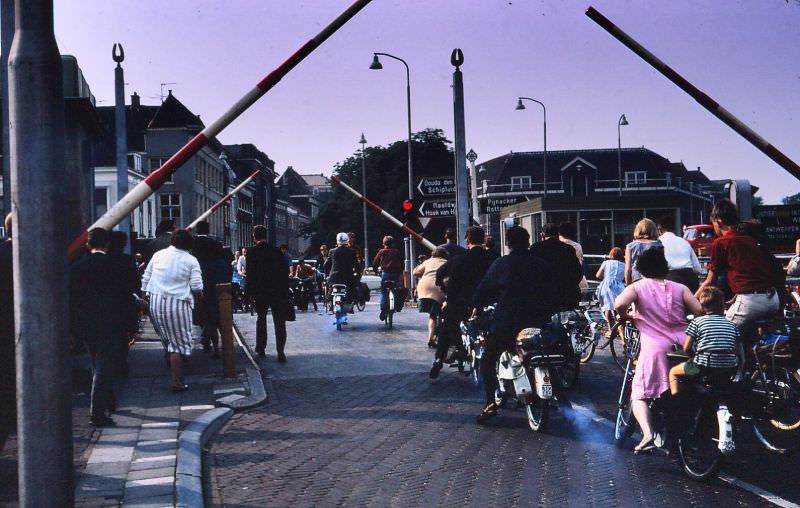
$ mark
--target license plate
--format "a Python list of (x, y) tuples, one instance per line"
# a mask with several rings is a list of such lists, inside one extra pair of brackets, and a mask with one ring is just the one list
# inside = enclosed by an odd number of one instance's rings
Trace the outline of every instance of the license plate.
[(553, 396), (553, 388), (551, 384), (544, 384), (539, 388), (541, 388), (541, 392), (542, 394), (545, 398), (549, 398)]

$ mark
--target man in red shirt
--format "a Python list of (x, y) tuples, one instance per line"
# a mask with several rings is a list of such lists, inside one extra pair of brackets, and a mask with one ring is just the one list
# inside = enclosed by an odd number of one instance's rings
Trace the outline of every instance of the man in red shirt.
[(390, 280), (396, 282), (396, 287), (400, 287), (402, 278), (403, 266), (403, 259), (398, 249), (394, 247), (394, 237), (386, 235), (382, 240), (383, 248), (378, 251), (372, 263), (376, 273), (380, 270), (381, 278), (381, 309), (379, 318), (382, 322), (386, 317), (387, 310), (386, 295), (384, 288), (385, 281)]
[(708, 266), (708, 276), (699, 289), (714, 285), (719, 275), (726, 275), (728, 284), (735, 296), (725, 316), (736, 325), (746, 338), (754, 321), (770, 317), (779, 311), (779, 298), (772, 281), (770, 265), (754, 239), (737, 231), (739, 220), (738, 212), (735, 205), (730, 200), (724, 199), (715, 204), (710, 217), (718, 237), (713, 242), (711, 248), (711, 262)]

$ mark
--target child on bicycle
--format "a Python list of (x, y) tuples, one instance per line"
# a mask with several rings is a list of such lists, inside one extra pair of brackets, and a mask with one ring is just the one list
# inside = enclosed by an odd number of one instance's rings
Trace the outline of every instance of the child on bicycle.
[(697, 297), (702, 307), (703, 314), (692, 321), (686, 329), (686, 340), (683, 347), (684, 352), (689, 353), (694, 349), (694, 356), (688, 360), (671, 368), (669, 372), (669, 382), (671, 395), (676, 395), (679, 391), (680, 378), (685, 377), (691, 378), (716, 372), (729, 371), (733, 374), (738, 364), (738, 347), (739, 333), (736, 325), (726, 319), (724, 315), (724, 293), (719, 289), (712, 286), (704, 286), (698, 291)]

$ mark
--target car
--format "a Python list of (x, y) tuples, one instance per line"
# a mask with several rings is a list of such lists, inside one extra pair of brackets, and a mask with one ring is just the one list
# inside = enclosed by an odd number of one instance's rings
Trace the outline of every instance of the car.
[(703, 224), (701, 225), (694, 225), (686, 227), (684, 231), (683, 237), (692, 247), (698, 256), (710, 256), (710, 248), (713, 241), (717, 236), (713, 226), (709, 224)]

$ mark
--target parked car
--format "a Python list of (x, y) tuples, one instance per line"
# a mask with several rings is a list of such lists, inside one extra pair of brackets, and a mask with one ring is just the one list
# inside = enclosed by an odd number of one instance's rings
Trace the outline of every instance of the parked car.
[(710, 256), (710, 246), (716, 236), (713, 225), (703, 224), (701, 225), (693, 225), (685, 228), (683, 237), (693, 248), (698, 256)]

